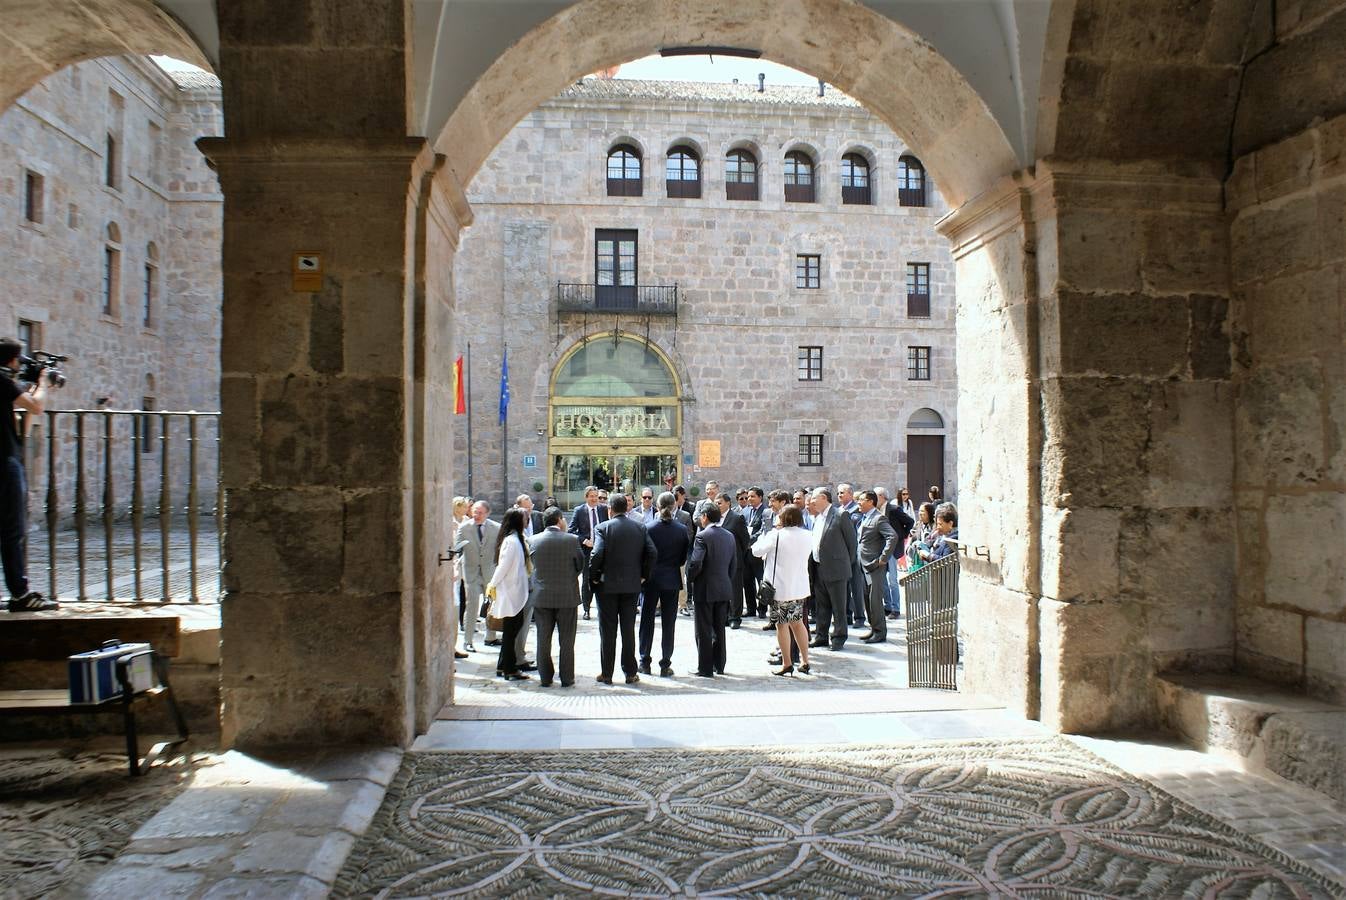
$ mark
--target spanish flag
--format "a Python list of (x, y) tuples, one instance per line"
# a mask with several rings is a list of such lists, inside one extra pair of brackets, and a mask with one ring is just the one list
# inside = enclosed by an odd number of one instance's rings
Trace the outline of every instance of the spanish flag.
[(461, 415), (466, 413), (466, 403), (464, 385), (464, 360), (461, 354), (457, 359), (454, 366), (455, 415)]

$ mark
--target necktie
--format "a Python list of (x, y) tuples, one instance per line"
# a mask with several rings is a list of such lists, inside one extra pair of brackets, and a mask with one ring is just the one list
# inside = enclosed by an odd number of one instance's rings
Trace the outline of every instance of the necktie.
[(478, 539), (479, 545), (484, 543), (483, 528), (482, 524), (477, 524), (476, 528), (477, 528)]
[(591, 538), (596, 530), (597, 520), (596, 507), (590, 507), (590, 515), (591, 523), (590, 534)]

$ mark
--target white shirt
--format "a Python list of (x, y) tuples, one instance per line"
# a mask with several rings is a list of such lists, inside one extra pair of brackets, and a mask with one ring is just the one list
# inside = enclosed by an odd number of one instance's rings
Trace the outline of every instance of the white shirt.
[(810, 533), (799, 527), (791, 526), (770, 531), (761, 535), (752, 547), (753, 554), (764, 559), (763, 578), (775, 585), (778, 600), (798, 600), (809, 596), (808, 561), (812, 539)]
[(833, 508), (829, 507), (828, 511), (821, 516), (815, 517), (811, 533), (812, 537), (812, 557), (815, 562), (820, 562), (820, 549), (824, 525), (827, 520), (827, 516), (833, 512)]

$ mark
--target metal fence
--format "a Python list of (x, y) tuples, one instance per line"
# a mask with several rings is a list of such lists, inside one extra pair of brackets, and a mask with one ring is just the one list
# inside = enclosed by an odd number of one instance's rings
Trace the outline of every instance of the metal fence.
[(901, 579), (902, 593), (906, 608), (909, 686), (957, 690), (957, 671), (959, 658), (958, 637), (958, 602), (959, 554), (955, 552), (925, 566)]
[(45, 530), (29, 536), (30, 581), (41, 585), (40, 565), (45, 565), (49, 595), (66, 599), (144, 602), (210, 602), (218, 598), (222, 497), (219, 478), (219, 416), (218, 412), (119, 410), (51, 410), (33, 428), (27, 443), (30, 495), (45, 505)]

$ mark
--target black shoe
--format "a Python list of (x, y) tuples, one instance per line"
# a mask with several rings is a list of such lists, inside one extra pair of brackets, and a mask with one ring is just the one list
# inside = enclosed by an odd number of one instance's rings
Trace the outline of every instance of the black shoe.
[(611, 676), (600, 675), (595, 678), (597, 683), (607, 685), (613, 684)]
[(866, 638), (862, 638), (862, 643), (869, 644), (879, 644), (886, 643), (886, 635), (874, 635)]
[(543, 680), (539, 682), (539, 686), (544, 687), (550, 687), (554, 684), (552, 680)]
[(711, 678), (715, 677), (713, 672), (703, 672), (698, 670), (693, 673), (696, 677)]
[(769, 622), (760, 627), (762, 631), (772, 631), (776, 630), (777, 626)]
[(497, 639), (493, 640), (489, 640), (485, 641), (485, 646), (495, 647), (499, 647), (502, 643), (501, 639)]
[(650, 662), (642, 662), (639, 666), (639, 673), (648, 675), (652, 674)]
[(48, 611), (59, 608), (59, 602), (47, 599), (40, 592), (30, 591), (19, 597), (11, 597), (8, 602), (8, 612), (17, 612)]
[(804, 664), (797, 667), (799, 672), (803, 674), (810, 674), (811, 670), (811, 664)]
[(501, 678), (505, 677), (504, 669), (496, 669), (496, 677)]
[(841, 651), (844, 646), (844, 642), (836, 642), (828, 645), (829, 650), (834, 651)]
[(793, 676), (795, 668), (792, 664), (774, 672), (772, 674), (776, 676)]
[(828, 641), (825, 639), (816, 639), (811, 641), (808, 646), (812, 648), (819, 648), (828, 646)]
[(532, 662), (525, 662), (517, 668), (522, 672), (528, 672), (535, 671), (537, 668), (536, 664)]
[(591, 619), (591, 612), (587, 609), (583, 611), (583, 619), (587, 620)]
[(625, 684), (634, 684), (639, 682), (640, 680), (639, 674), (633, 673), (625, 676)]
[(504, 678), (509, 681), (519, 681), (530, 680), (530, 676), (525, 673), (516, 671), (505, 675)]
[(659, 673), (660, 677), (673, 677), (675, 673), (671, 666), (661, 666)]
[(573, 687), (574, 683), (573, 681), (568, 682), (566, 681), (562, 681), (561, 684), (562, 687)]
[(729, 626), (731, 630), (737, 630), (741, 628), (741, 619), (734, 619), (730, 621)]
[(469, 654), (465, 652), (455, 650), (454, 654), (454, 658), (460, 660), (469, 658)]

